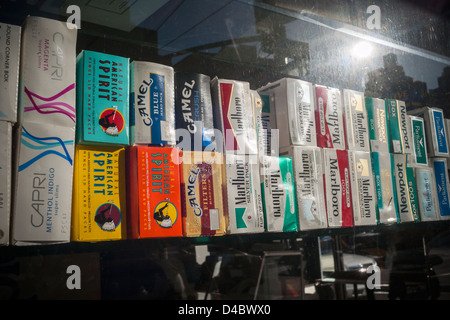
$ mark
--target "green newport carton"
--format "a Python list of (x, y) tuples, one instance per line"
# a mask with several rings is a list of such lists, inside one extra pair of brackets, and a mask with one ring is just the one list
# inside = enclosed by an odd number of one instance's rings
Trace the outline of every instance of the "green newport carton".
[(365, 102), (367, 112), (369, 128), (369, 134), (370, 150), (373, 152), (378, 152), (389, 153), (389, 137), (388, 118), (388, 114), (386, 108), (386, 102), (381, 99), (366, 97)]
[(419, 208), (415, 177), (414, 168), (408, 165), (407, 159), (408, 155), (402, 154), (393, 154), (394, 164), (394, 173), (396, 185), (398, 208), (400, 222), (409, 222), (414, 221), (416, 222), (420, 220)]
[(406, 110), (406, 106), (404, 101), (392, 99), (386, 99), (386, 105), (388, 110), (388, 114), (390, 135), (390, 152), (396, 154), (411, 154), (413, 149), (412, 146), (411, 127)]

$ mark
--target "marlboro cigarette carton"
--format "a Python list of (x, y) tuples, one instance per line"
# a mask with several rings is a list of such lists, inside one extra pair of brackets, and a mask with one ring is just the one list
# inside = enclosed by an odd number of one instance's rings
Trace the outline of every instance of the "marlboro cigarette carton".
[(288, 157), (266, 157), (263, 163), (264, 167), (262, 168), (261, 185), (262, 192), (265, 218), (266, 230), (270, 232), (289, 232), (298, 230), (298, 214), (293, 173), (292, 159)]
[(11, 197), (12, 157), (12, 123), (5, 121), (0, 121), (0, 144), (2, 147), (2, 151), (0, 154), (0, 245), (9, 245), (10, 227), (11, 203)]
[(414, 168), (407, 165), (407, 155), (403, 154), (393, 154), (394, 164), (394, 173), (396, 184), (399, 217), (401, 222), (419, 221), (420, 217), (414, 173)]
[(134, 238), (161, 237), (173, 237), (182, 236), (181, 200), (180, 187), (180, 176), (179, 167), (180, 161), (179, 154), (179, 150), (175, 148), (165, 147), (132, 146), (127, 153), (128, 180), (127, 193), (128, 197), (127, 202), (129, 210), (127, 210), (127, 226), (130, 231), (128, 235)]
[(22, 27), (8, 24), (0, 23), (0, 103), (0, 120), (7, 121), (15, 123), (17, 120), (18, 88), (20, 52), (21, 36), (21, 28)]
[(252, 233), (264, 231), (264, 215), (262, 205), (260, 183), (259, 166), (257, 162), (250, 159), (251, 156), (226, 154), (226, 171), (228, 210), (229, 225), (228, 229), (230, 233)]
[(316, 129), (317, 135), (317, 146), (324, 148), (330, 148), (346, 150), (345, 132), (343, 111), (341, 91), (338, 89), (316, 85), (314, 86), (315, 100)]
[(213, 134), (214, 128), (210, 81), (210, 77), (202, 74), (194, 73), (185, 73), (177, 72), (175, 76), (176, 82), (175, 108), (176, 112), (177, 145), (180, 149), (188, 151), (202, 151), (206, 150), (213, 151), (215, 146), (211, 145), (213, 141)]
[(389, 144), (388, 113), (387, 115), (386, 105), (385, 101), (381, 99), (366, 97), (365, 102), (368, 117), (369, 129), (369, 138), (371, 150), (373, 152), (380, 152), (387, 153), (390, 151)]
[(411, 130), (413, 146), (413, 151), (410, 157), (412, 165), (417, 166), (428, 166), (427, 143), (425, 135), (424, 119), (420, 117), (413, 116), (407, 115), (410, 119), (411, 125)]
[(390, 136), (390, 147), (391, 153), (399, 154), (411, 154), (413, 149), (411, 142), (411, 125), (408, 119), (405, 102), (400, 100), (390, 99), (386, 100), (386, 102), (388, 113)]
[(325, 190), (326, 206), (328, 222), (328, 227), (344, 227), (353, 226), (352, 195), (350, 178), (348, 153), (347, 150), (328, 149), (323, 149), (324, 167)]
[(131, 107), (130, 114), (130, 144), (142, 144), (175, 145), (174, 87), (174, 71), (172, 67), (156, 63), (143, 61), (133, 61), (130, 65), (130, 103)]
[(399, 220), (397, 199), (396, 184), (394, 174), (394, 161), (391, 153), (373, 152), (371, 153), (372, 159), (372, 165), (374, 176), (377, 199), (378, 217), (378, 223), (385, 224), (397, 223)]
[(182, 156), (181, 175), (181, 198), (182, 204), (183, 234), (188, 237), (211, 236), (219, 236), (226, 234), (226, 213), (224, 209), (224, 198), (225, 194), (223, 185), (224, 179), (223, 155), (216, 153), (209, 152), (183, 151)]
[(450, 213), (449, 190), (449, 178), (448, 173), (447, 158), (431, 158), (431, 163), (434, 171), (434, 175), (437, 194), (439, 206), (440, 219), (450, 219)]
[(252, 96), (253, 98), (253, 105), (255, 126), (257, 137), (257, 144), (258, 148), (259, 162), (262, 162), (264, 156), (279, 156), (279, 138), (275, 115), (274, 102), (274, 94), (261, 94), (254, 90)]
[(356, 151), (352, 151), (348, 150), (349, 161), (349, 165), (352, 195), (353, 216), (354, 224), (357, 225), (377, 225), (375, 183), (373, 178), (371, 156), (370, 152)]
[[(218, 79), (217, 77), (211, 80), (211, 91), (213, 102), (213, 115), (215, 126), (223, 135), (223, 153), (253, 154), (257, 154), (256, 134), (252, 119), (253, 115), (249, 83), (241, 81)], [(221, 146), (217, 146), (219, 152)]]
[(129, 145), (129, 59), (123, 57), (102, 53), (90, 51), (82, 51), (77, 58), (77, 141), (79, 144), (102, 145)]
[(279, 148), (288, 147), (291, 145), (317, 146), (316, 131), (316, 125), (314, 111), (315, 109), (313, 87), (311, 83), (297, 79), (287, 78), (283, 78), (258, 89), (259, 94), (273, 97), (276, 123), (279, 135)]
[(70, 237), (74, 146), (74, 128), (63, 127), (49, 124), (44, 126), (40, 123), (26, 122), (17, 127), (16, 138), (15, 170), (13, 222), (12, 235), (12, 244), (21, 245), (41, 243), (57, 243), (68, 242)]
[(364, 93), (347, 89), (343, 89), (344, 106), (344, 110), (347, 145), (349, 150), (370, 152), (370, 148), (368, 134), (369, 131), (368, 126), (368, 118), (365, 103)]
[(34, 122), (74, 128), (76, 121), (75, 101), (76, 97), (75, 87), (76, 73), (76, 50), (77, 28), (69, 29), (65, 21), (58, 21), (45, 18), (28, 16), (24, 25), (21, 46), (19, 103), (19, 121), (26, 122)]
[(125, 149), (121, 147), (109, 147), (77, 145), (76, 150), (74, 177), (74, 184), (71, 239), (74, 241), (94, 241), (115, 240), (124, 239), (126, 235), (126, 193), (124, 165), (125, 165)]
[(421, 167), (419, 168), (415, 168), (416, 178), (416, 183), (420, 215), (421, 221), (439, 220), (439, 205), (438, 203), (435, 183), (433, 169), (429, 167)]

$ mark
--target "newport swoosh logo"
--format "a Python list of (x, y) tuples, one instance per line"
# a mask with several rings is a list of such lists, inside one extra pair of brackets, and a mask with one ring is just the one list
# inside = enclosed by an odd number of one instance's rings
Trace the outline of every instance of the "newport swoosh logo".
[[(57, 94), (51, 97), (47, 98), (43, 97), (32, 92), (25, 86), (24, 91), (31, 102), (33, 106), (25, 107), (24, 112), (38, 111), (38, 113), (45, 114), (60, 113), (68, 117), (75, 123), (76, 121), (76, 112), (74, 107), (67, 103), (64, 102), (54, 101), (71, 91), (75, 89), (75, 84), (71, 84), (63, 90)], [(44, 103), (38, 104), (38, 100), (42, 100)]]
[[(27, 131), (23, 126), (22, 131), (21, 144), (29, 149), (36, 150), (46, 150), (39, 153), (35, 156), (29, 160), (24, 163), (19, 165), (19, 172), (24, 170), (34, 163), (40, 159), (44, 157), (52, 154), (60, 157), (68, 161), (72, 166), (72, 159), (65, 145), (73, 145), (75, 141), (71, 140), (64, 141), (57, 137), (38, 137), (34, 136)], [(57, 148), (62, 147), (62, 152), (56, 151), (51, 148)]]

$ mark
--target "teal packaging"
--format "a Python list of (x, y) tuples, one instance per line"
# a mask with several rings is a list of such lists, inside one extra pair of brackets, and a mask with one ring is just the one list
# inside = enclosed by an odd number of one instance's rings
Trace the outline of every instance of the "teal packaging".
[(389, 139), (388, 116), (385, 101), (381, 99), (366, 97), (365, 100), (365, 104), (367, 112), (369, 129), (369, 136), (370, 150), (373, 152), (380, 152), (389, 153)]
[(394, 164), (394, 172), (396, 184), (397, 197), (399, 217), (400, 217), (400, 222), (415, 222), (420, 221), (419, 208), (417, 196), (416, 185), (414, 174), (414, 168), (407, 164), (407, 155), (403, 154), (393, 154)]
[(422, 166), (428, 166), (427, 142), (426, 139), (425, 132), (424, 119), (420, 117), (407, 115), (410, 119), (411, 125), (411, 129), (413, 144), (413, 150), (411, 158), (411, 163), (415, 165)]
[(388, 114), (390, 135), (390, 152), (397, 154), (411, 154), (412, 152), (411, 124), (409, 121), (406, 110), (406, 106), (404, 101), (392, 99), (386, 100), (386, 105), (388, 110)]
[(438, 199), (440, 215), (440, 219), (450, 219), (450, 215), (449, 182), (447, 159), (445, 158), (432, 158), (431, 160), (434, 171), (435, 182), (436, 186), (436, 190)]
[(432, 167), (427, 167), (415, 168), (416, 185), (418, 198), (420, 217), (422, 221), (438, 220), (439, 214), (439, 208), (436, 196), (436, 190)]
[(76, 129), (77, 141), (80, 144), (99, 145), (129, 145), (129, 59), (114, 55), (89, 51), (82, 51), (77, 58), (77, 131)]

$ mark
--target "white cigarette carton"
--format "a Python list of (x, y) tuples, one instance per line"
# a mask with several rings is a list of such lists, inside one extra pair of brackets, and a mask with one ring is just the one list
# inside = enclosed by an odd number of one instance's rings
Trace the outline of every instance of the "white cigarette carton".
[(446, 158), (431, 158), (431, 164), (434, 171), (434, 175), (436, 188), (437, 198), (438, 198), (440, 219), (445, 220), (450, 219), (450, 184), (448, 171), (447, 160)]
[(370, 148), (371, 152), (375, 152), (390, 153), (389, 144), (388, 114), (386, 109), (386, 105), (385, 100), (370, 97), (366, 97), (365, 102), (368, 118), (369, 130), (369, 134)]
[(353, 212), (354, 225), (376, 225), (377, 223), (376, 205), (375, 184), (373, 177), (371, 158), (370, 152), (358, 151), (354, 151), (348, 150), (349, 162), (349, 166), (351, 183)]
[(0, 23), (0, 103), (0, 120), (7, 121), (15, 123), (17, 121), (18, 89), (20, 54), (21, 32), (21, 28), (22, 27), (8, 24)]
[[(227, 190), (228, 210), (229, 222), (228, 231), (233, 234), (240, 233), (252, 233), (264, 231), (264, 216), (262, 202), (260, 185), (259, 166), (257, 162), (250, 159), (253, 156), (226, 154), (226, 172)], [(252, 159), (256, 159), (255, 155)]]
[(76, 111), (75, 107), (76, 95), (75, 89), (76, 73), (76, 50), (77, 28), (69, 29), (65, 21), (60, 21), (39, 17), (27, 16), (23, 29), (21, 51), (19, 98), (19, 110), (18, 121), (26, 123), (33, 122), (74, 128), (76, 121)]
[(38, 123), (24, 122), (18, 128), (16, 146), (15, 181), (14, 200), (12, 226), (12, 244), (17, 245), (61, 243), (70, 241), (70, 235), (74, 143), (74, 128), (63, 127), (49, 124), (44, 126)]
[(370, 148), (368, 134), (369, 131), (368, 126), (368, 120), (365, 102), (364, 94), (365, 93), (347, 89), (343, 89), (343, 94), (344, 102), (345, 128), (348, 150), (370, 152)]
[(8, 245), (9, 242), (11, 206), (11, 198), (12, 154), (12, 123), (5, 121), (0, 121), (0, 143), (2, 150), (0, 154), (0, 245)]
[(439, 207), (436, 190), (434, 175), (432, 168), (428, 167), (421, 167), (419, 168), (415, 168), (415, 173), (417, 192), (420, 211), (420, 217), (422, 221), (439, 220)]
[(259, 95), (271, 95), (274, 100), (276, 124), (279, 136), (279, 148), (288, 147), (292, 145), (313, 146), (317, 146), (314, 98), (313, 87), (311, 83), (296, 79), (288, 78), (284, 78), (270, 83), (258, 89)]
[(390, 152), (397, 154), (411, 154), (413, 150), (411, 132), (411, 124), (408, 118), (406, 110), (406, 106), (404, 101), (392, 99), (386, 100), (386, 105), (388, 110), (388, 114), (390, 135)]
[(420, 219), (419, 206), (417, 197), (416, 184), (414, 174), (414, 168), (408, 165), (407, 156), (406, 154), (393, 154), (394, 164), (394, 173), (396, 184), (399, 217), (401, 222), (406, 222), (419, 221)]

